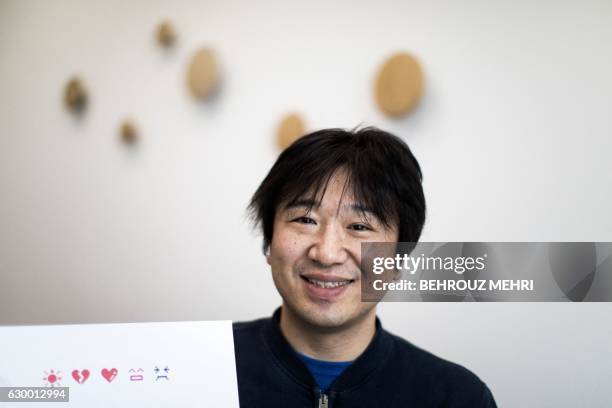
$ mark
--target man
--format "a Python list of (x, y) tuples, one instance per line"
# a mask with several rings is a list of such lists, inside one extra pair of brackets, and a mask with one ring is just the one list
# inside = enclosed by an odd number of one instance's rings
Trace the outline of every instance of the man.
[(425, 203), (420, 166), (406, 144), (399, 138), (374, 127), (350, 132), (338, 129), (321, 130), (300, 138), (282, 153), (253, 196), (249, 207), (263, 231), (264, 251), (275, 284), (283, 300), (282, 305), (271, 318), (233, 324), (240, 404), (242, 408), (307, 407), (332, 408), (355, 407), (496, 407), (495, 402), (487, 386), (467, 369), (439, 358), (384, 330), (376, 316), (376, 303), (361, 302), (360, 246), (362, 242), (417, 242), (425, 220)]

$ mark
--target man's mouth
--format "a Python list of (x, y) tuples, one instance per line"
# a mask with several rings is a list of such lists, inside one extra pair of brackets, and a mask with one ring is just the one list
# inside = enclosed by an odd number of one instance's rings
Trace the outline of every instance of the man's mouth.
[(301, 275), (302, 279), (307, 282), (311, 285), (318, 288), (326, 289), (330, 289), (342, 287), (354, 282), (354, 279), (347, 279), (338, 277), (324, 276), (311, 276)]

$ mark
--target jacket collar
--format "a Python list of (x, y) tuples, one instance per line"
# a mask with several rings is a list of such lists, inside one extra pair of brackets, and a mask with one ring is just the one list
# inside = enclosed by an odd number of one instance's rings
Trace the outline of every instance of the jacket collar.
[[(383, 329), (380, 321), (377, 316), (375, 335), (366, 349), (332, 384), (330, 388), (330, 393), (340, 393), (349, 391), (363, 383), (376, 368), (383, 366), (390, 354), (393, 344), (391, 336)], [(291, 377), (304, 387), (311, 389), (316, 388), (316, 382), (307, 368), (297, 355), (282, 333), (280, 326), (281, 306), (274, 311), (271, 319), (267, 320), (262, 329), (263, 340), (282, 367)]]

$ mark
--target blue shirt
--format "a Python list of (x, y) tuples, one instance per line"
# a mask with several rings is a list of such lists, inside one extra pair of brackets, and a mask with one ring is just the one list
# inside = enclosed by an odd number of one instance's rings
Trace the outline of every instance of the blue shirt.
[(322, 392), (325, 392), (333, 381), (347, 368), (353, 363), (352, 361), (344, 362), (334, 362), (319, 360), (309, 357), (298, 352), (295, 352), (298, 356), (306, 365), (313, 376)]

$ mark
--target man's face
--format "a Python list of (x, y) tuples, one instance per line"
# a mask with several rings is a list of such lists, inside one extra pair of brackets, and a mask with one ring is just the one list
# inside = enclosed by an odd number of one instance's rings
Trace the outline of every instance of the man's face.
[(387, 228), (370, 212), (363, 208), (362, 204), (354, 201), (351, 191), (347, 190), (342, 195), (347, 175), (340, 171), (334, 174), (319, 205), (305, 201), (289, 207), (281, 205), (276, 213), (272, 240), (267, 260), (271, 267), (274, 282), (289, 312), (307, 324), (323, 328), (337, 328), (351, 325), (374, 311), (376, 303), (361, 303), (361, 287), (360, 256), (361, 242), (373, 241), (380, 242), (396, 242), (398, 238), (397, 227)]

